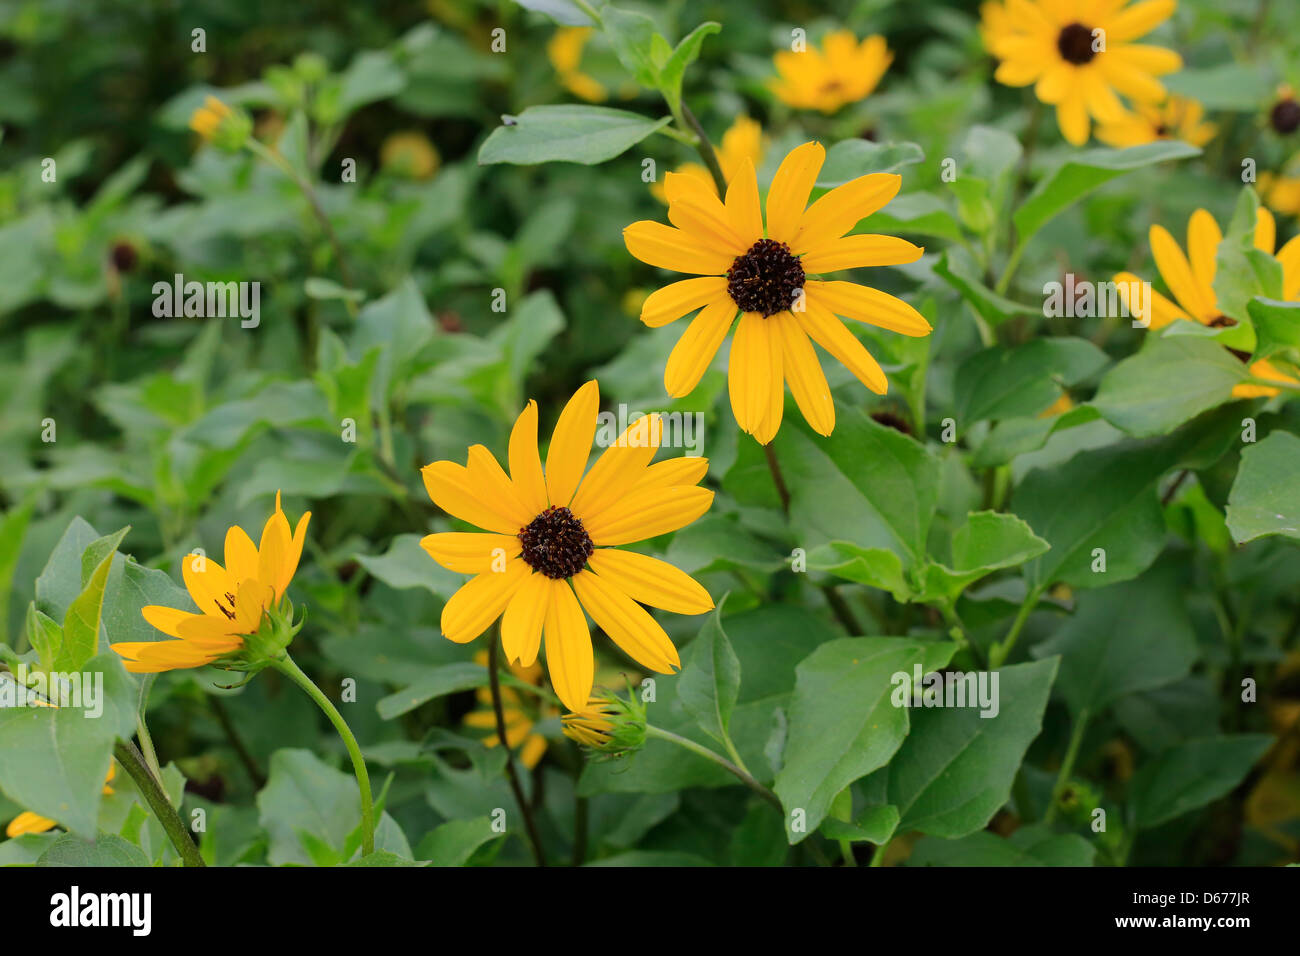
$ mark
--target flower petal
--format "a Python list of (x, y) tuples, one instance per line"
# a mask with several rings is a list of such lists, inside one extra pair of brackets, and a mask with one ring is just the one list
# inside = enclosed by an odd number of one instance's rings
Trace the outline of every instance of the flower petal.
[(737, 311), (736, 305), (724, 291), (719, 297), (705, 306), (691, 322), (674, 347), (665, 366), (664, 384), (669, 396), (682, 397), (692, 392), (712, 363), (713, 359), (731, 327)]
[(786, 313), (771, 318), (776, 321), (783, 355), (784, 378), (788, 381), (797, 405), (810, 426), (821, 435), (830, 436), (835, 426), (835, 409), (830, 390), (812, 344), (792, 314)]
[(644, 472), (632, 491), (680, 485), (696, 485), (708, 472), (708, 458), (693, 456), (685, 456), (678, 458), (668, 459), (650, 465)]
[(199, 615), (165, 606), (149, 605), (141, 609), (142, 616), (152, 626), (158, 630), (172, 637), (179, 637), (178, 628), (181, 623)]
[(696, 241), (688, 234), (665, 224), (649, 220), (643, 220), (631, 224), (622, 231), (627, 249), (637, 259), (650, 265), (674, 271), (697, 275), (722, 275), (730, 266), (735, 256), (720, 250), (710, 248)]
[(563, 409), (553, 431), (546, 459), (545, 477), (550, 505), (554, 507), (566, 507), (572, 498), (586, 467), (597, 426), (599, 403), (598, 383), (592, 379), (578, 389)]
[(544, 626), (547, 668), (553, 686), (562, 703), (570, 710), (578, 710), (587, 704), (594, 681), (594, 657), (587, 622), (580, 605), (568, 583), (562, 580), (549, 581), (551, 594)]
[(885, 235), (857, 234), (834, 239), (820, 244), (813, 250), (803, 255), (801, 263), (806, 273), (817, 274), (855, 268), (899, 265), (917, 261), (923, 254), (925, 249), (900, 238)]
[(635, 492), (584, 525), (596, 546), (610, 546), (640, 541), (676, 530), (694, 521), (708, 510), (714, 497), (714, 492), (703, 488), (672, 486)]
[(794, 241), (809, 196), (825, 158), (825, 150), (820, 143), (813, 141), (799, 146), (789, 153), (778, 168), (768, 192), (766, 207), (767, 219), (767, 237), (788, 244)]
[(1149, 232), (1149, 241), (1154, 259), (1161, 276), (1180, 305), (1195, 318), (1203, 322), (1209, 322), (1217, 316), (1216, 299), (1212, 289), (1203, 287), (1196, 279), (1188, 262), (1178, 244), (1163, 226), (1151, 225)]
[(751, 247), (763, 234), (763, 226), (754, 163), (750, 157), (744, 157), (728, 185), (725, 202), (725, 209), (730, 223), (736, 234), (750, 241)]
[(597, 517), (601, 511), (624, 497), (639, 479), (655, 455), (662, 441), (663, 425), (661, 417), (656, 413), (635, 420), (601, 455), (583, 479), (570, 505), (571, 510), (581, 521)]
[(831, 281), (808, 281), (805, 286), (806, 301), (814, 301), (836, 314), (905, 335), (916, 337), (928, 335), (932, 330), (930, 323), (914, 308), (899, 298), (870, 287), (849, 282), (835, 280)]
[(640, 318), (643, 323), (652, 328), (662, 327), (726, 295), (727, 279), (721, 276), (704, 276), (677, 281), (652, 292), (643, 303)]
[(879, 173), (865, 175), (833, 188), (811, 205), (802, 215), (799, 228), (791, 248), (796, 255), (815, 251), (824, 243), (844, 236), (861, 220), (882, 208), (894, 198), (900, 190), (902, 179), (900, 175)]
[(220, 614), (222, 608), (231, 609), (231, 603), (227, 596), (234, 594), (235, 588), (224, 568), (210, 558), (201, 555), (189, 554), (182, 558), (182, 576), (187, 589), (194, 603), (203, 614)]
[(1222, 233), (1213, 216), (1206, 209), (1197, 209), (1189, 219), (1187, 238), (1189, 263), (1194, 278), (1201, 286), (1212, 286), (1215, 277), (1217, 248), (1222, 239)]
[(436, 461), (422, 468), (422, 475), (426, 489), (432, 501), (445, 512), (476, 527), (503, 534), (516, 534), (521, 527), (493, 507), (478, 498), (477, 493), (480, 489), (475, 485), (465, 467), (450, 461)]
[(551, 597), (551, 579), (538, 572), (532, 572), (523, 581), (510, 599), (502, 618), (501, 631), (502, 646), (508, 662), (517, 662), (525, 668), (535, 664), (540, 647), (542, 628), (549, 608)]
[(870, 354), (865, 347), (832, 313), (819, 303), (809, 300), (805, 311), (792, 313), (809, 337), (831, 354), (871, 390), (879, 394), (884, 394), (888, 387), (887, 379), (879, 364)]
[(1131, 40), (1144, 35), (1169, 18), (1176, 10), (1176, 0), (1145, 0), (1127, 8), (1110, 20), (1106, 30), (1108, 43)]
[(583, 571), (572, 577), (572, 584), (578, 599), (592, 619), (621, 649), (640, 665), (660, 673), (671, 673), (680, 668), (680, 659), (675, 648), (661, 626), (644, 609), (625, 594), (591, 571)]
[(237, 585), (245, 580), (256, 578), (258, 571), (258, 549), (246, 532), (240, 526), (231, 526), (226, 534), (224, 551), (227, 572), (230, 583)]
[(515, 421), (509, 440), (508, 459), (511, 479), (520, 502), (530, 514), (529, 520), (546, 509), (548, 502), (544, 475), (538, 449), (538, 407), (535, 401), (530, 400)]
[(512, 522), (518, 529), (525, 526), (543, 509), (533, 510), (528, 508), (521, 501), (512, 482), (493, 454), (484, 445), (476, 444), (468, 448), (467, 471), (480, 499), (494, 502), (502, 517)]
[(530, 571), (528, 565), (520, 559), (508, 560), (504, 571), (487, 571), (472, 578), (453, 594), (444, 606), (441, 617), (441, 628), (444, 636), (456, 643), (466, 643), (477, 637), (501, 616), (514, 592)]
[(636, 552), (600, 547), (589, 557), (588, 562), (592, 570), (605, 580), (625, 593), (634, 601), (680, 614), (701, 614), (713, 609), (715, 605), (707, 590), (690, 576), (668, 562)]
[(439, 565), (454, 572), (466, 574), (479, 574), (491, 571), (494, 559), (509, 559), (517, 557), (521, 551), (521, 541), (516, 535), (456, 532), (445, 532), (427, 535), (421, 539), (420, 545)]

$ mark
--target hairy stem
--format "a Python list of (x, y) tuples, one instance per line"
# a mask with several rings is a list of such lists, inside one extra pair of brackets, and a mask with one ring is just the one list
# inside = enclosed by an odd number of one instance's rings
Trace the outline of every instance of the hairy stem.
[(187, 867), (205, 867), (204, 862), (198, 849), (181, 818), (147, 765), (139, 749), (131, 742), (118, 740), (115, 745), (114, 756), (131, 778), (168, 836), (169, 840)]

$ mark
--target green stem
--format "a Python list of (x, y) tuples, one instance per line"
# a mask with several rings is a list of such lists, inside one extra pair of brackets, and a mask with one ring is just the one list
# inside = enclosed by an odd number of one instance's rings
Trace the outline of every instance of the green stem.
[(204, 862), (183, 821), (146, 764), (143, 755), (131, 742), (118, 740), (115, 745), (114, 756), (126, 771), (162, 826), (173, 846), (187, 867), (205, 867)]
[(1051, 823), (1055, 816), (1059, 801), (1068, 785), (1089, 718), (1089, 711), (1084, 708), (1075, 719), (1069, 744), (1052, 791), (1051, 800), (1044, 817), (1044, 823)]
[(712, 144), (702, 126), (691, 110), (685, 103), (680, 103), (680, 117), (697, 137), (696, 148), (709, 171), (714, 181), (719, 198), (725, 198), (727, 187), (726, 179)]
[(491, 695), (495, 719), (498, 743), (505, 751), (507, 776), (511, 789), (520, 808), (536, 863), (538, 867), (545, 867), (546, 863), (539, 834), (532, 816), (531, 808), (526, 799), (514, 763), (513, 754), (508, 741), (500, 686), (499, 663), (499, 636), (493, 632), (489, 645), (488, 669)]
[(1011, 627), (1002, 642), (994, 645), (990, 650), (990, 669), (999, 669), (1014, 646), (1029, 616), (1037, 604), (1041, 594), (1040, 590), (1036, 588), (1031, 590), (1026, 596)]
[(767, 464), (783, 510), (788, 515), (790, 507), (791, 497), (778, 460), (772, 445), (770, 443), (762, 445)]
[(877, 845), (873, 853), (868, 867), (879, 867), (883, 865), (887, 849), (889, 845), (889, 840), (887, 842)]
[(362, 855), (366, 856), (374, 852), (374, 817), (369, 776), (358, 742), (343, 717), (331, 701), (286, 652), (285, 658), (272, 663), (274, 667), (297, 684), (312, 698), (333, 724), (349, 753), (360, 792), (362, 819)]
[(784, 816), (784, 811), (780, 801), (776, 794), (753, 778), (746, 770), (708, 748), (689, 739), (647, 723), (646, 730), (646, 738), (657, 738), (671, 742), (697, 755), (709, 760), (728, 771), (775, 808)]

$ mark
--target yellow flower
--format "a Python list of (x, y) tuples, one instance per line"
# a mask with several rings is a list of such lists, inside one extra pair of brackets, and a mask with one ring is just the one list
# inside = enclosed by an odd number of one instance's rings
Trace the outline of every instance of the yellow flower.
[[(1187, 255), (1168, 231), (1161, 225), (1152, 225), (1149, 231), (1149, 241), (1159, 274), (1177, 302), (1152, 290), (1150, 328), (1159, 329), (1176, 320), (1193, 321), (1212, 326), (1237, 325), (1238, 318), (1222, 315), (1213, 286), (1217, 266), (1216, 255), (1223, 234), (1213, 216), (1206, 209), (1197, 209), (1190, 217), (1187, 234)], [(1288, 301), (1300, 301), (1300, 237), (1294, 237), (1275, 253), (1283, 271), (1283, 298)], [(1267, 209), (1259, 208), (1253, 238), (1255, 248), (1269, 255), (1274, 255), (1276, 237), (1275, 221)], [(1287, 382), (1295, 382), (1265, 359), (1249, 365), (1250, 374), (1255, 377)], [(1246, 398), (1277, 395), (1279, 390), (1260, 385), (1242, 384), (1233, 389), (1233, 397)], [(1142, 280), (1131, 273), (1123, 272), (1113, 277), (1118, 289), (1127, 302), (1127, 290)]]
[(305, 512), (292, 534), (277, 493), (275, 513), (267, 520), (258, 546), (237, 526), (230, 527), (225, 538), (225, 568), (210, 558), (189, 555), (181, 562), (185, 584), (199, 614), (154, 604), (142, 608), (142, 615), (153, 627), (178, 640), (116, 643), (110, 646), (125, 659), (126, 670), (136, 673), (151, 673), (202, 666), (217, 661), (236, 670), (245, 664), (257, 664), (256, 656), (277, 649), (266, 642), (285, 636), (264, 634), (263, 624), (268, 612), (280, 611), (284, 594), (298, 567), (310, 514)]
[(424, 134), (415, 131), (395, 132), (387, 137), (381, 147), (381, 165), (411, 179), (423, 180), (431, 177), (440, 166), (440, 157), (437, 150)]
[(618, 715), (619, 709), (607, 698), (593, 696), (589, 699), (588, 706), (578, 711), (564, 714), (561, 719), (563, 734), (581, 745), (598, 749), (609, 742), (614, 726), (612, 718)]
[(881, 35), (872, 35), (859, 42), (851, 30), (837, 30), (824, 37), (820, 49), (813, 47), (801, 52), (782, 50), (774, 55), (773, 62), (778, 76), (768, 81), (768, 86), (780, 101), (798, 109), (816, 109), (828, 114), (865, 98), (874, 90), (894, 58)]
[(1201, 147), (1217, 134), (1217, 125), (1204, 121), (1204, 110), (1199, 102), (1177, 96), (1172, 96), (1162, 105), (1139, 104), (1120, 119), (1098, 125), (1096, 137), (1114, 148), (1125, 148), (1164, 139), (1175, 139)]
[(845, 365), (873, 392), (885, 393), (888, 381), (876, 360), (836, 316), (842, 316), (911, 336), (926, 336), (932, 329), (924, 317), (904, 301), (872, 288), (845, 281), (812, 281), (806, 276), (854, 268), (909, 263), (921, 257), (923, 249), (901, 239), (882, 235), (846, 235), (858, 222), (886, 205), (899, 192), (901, 176), (871, 173), (841, 185), (805, 208), (826, 154), (821, 144), (812, 141), (794, 149), (781, 164), (767, 193), (765, 229), (753, 164), (746, 159), (728, 187), (725, 204), (696, 178), (668, 173), (665, 179), (670, 225), (641, 220), (624, 229), (625, 244), (633, 256), (649, 265), (698, 276), (670, 284), (650, 294), (642, 308), (641, 321), (658, 328), (700, 309), (670, 354), (665, 371), (665, 386), (671, 397), (683, 397), (695, 388), (727, 335), (738, 311), (741, 315), (728, 359), (731, 408), (740, 427), (765, 445), (777, 434), (783, 414), (785, 380), (806, 420), (819, 434), (830, 435), (836, 422), (833, 400), (810, 338)]
[(552, 433), (544, 471), (538, 451), (536, 403), (530, 401), (513, 425), (508, 448), (509, 476), (484, 445), (470, 446), (466, 466), (439, 460), (421, 469), (426, 488), (437, 507), (485, 532), (430, 534), (420, 543), (439, 565), (456, 572), (475, 575), (446, 602), (440, 619), (443, 635), (459, 644), (474, 640), (500, 617), (502, 646), (507, 658), (529, 668), (537, 660), (543, 634), (548, 673), (559, 699), (572, 711), (586, 705), (594, 680), (594, 656), (585, 611), (626, 654), (651, 671), (670, 673), (680, 667), (679, 655), (665, 631), (640, 604), (684, 614), (702, 614), (714, 606), (706, 590), (682, 571), (663, 561), (617, 547), (677, 530), (707, 512), (714, 492), (696, 486), (708, 470), (707, 458), (677, 458), (650, 464), (662, 437), (662, 421), (654, 415), (639, 419), (605, 450), (583, 478), (598, 423), (599, 393), (596, 381), (589, 381), (568, 401)]
[(192, 130), (200, 134), (204, 139), (211, 140), (225, 118), (232, 115), (232, 110), (221, 101), (210, 95), (205, 98), (204, 105), (195, 110), (190, 119), (189, 126)]
[(582, 53), (592, 31), (589, 27), (560, 27), (552, 36), (547, 45), (547, 54), (563, 85), (577, 97), (594, 103), (603, 102), (609, 97), (603, 85), (588, 75), (582, 72), (580, 68)]
[(1155, 77), (1179, 70), (1183, 62), (1176, 52), (1135, 42), (1174, 13), (1177, 0), (1144, 0), (1130, 6), (1126, 0), (1006, 0), (1007, 23), (985, 36), (989, 49), (1001, 62), (994, 77), (1005, 85), (1019, 87), (1035, 84), (1035, 94), (1041, 102), (1055, 106), (1060, 131), (1071, 144), (1081, 145), (1089, 139), (1090, 117), (1102, 123), (1122, 122), (1126, 111), (1116, 92), (1138, 103), (1156, 103), (1164, 99), (1167, 91)]
[(1001, 0), (989, 0), (980, 6), (980, 22), (978, 26), (979, 33), (984, 46), (987, 50), (991, 50), (995, 42), (1003, 36), (1018, 31), (1017, 23)]
[[(541, 759), (548, 746), (544, 736), (534, 732), (535, 723), (520, 692), (514, 688), (503, 686), (500, 691), (507, 743), (512, 750), (522, 744), (520, 760), (527, 769), (533, 769)], [(499, 746), (500, 739), (496, 732), (496, 720), (490, 689), (482, 686), (476, 693), (480, 707), (466, 715), (463, 720), (464, 726), (495, 731), (482, 742), (488, 747)], [(512, 662), (508, 666), (514, 676), (525, 683), (540, 686), (543, 680), (543, 668), (535, 662), (528, 667)], [(474, 656), (475, 662), (485, 667), (489, 664), (487, 651), (481, 651)], [(553, 716), (554, 708), (541, 706), (538, 720)]]
[(1068, 392), (1062, 391), (1056, 400), (1047, 408), (1038, 414), (1037, 418), (1049, 418), (1061, 415), (1073, 409), (1075, 405)]
[(1262, 173), (1259, 178), (1258, 187), (1262, 200), (1272, 209), (1281, 214), (1300, 216), (1300, 176), (1291, 176), (1280, 174)]
[[(720, 167), (728, 183), (738, 173), (743, 163), (747, 160), (756, 168), (761, 166), (764, 148), (761, 126), (758, 122), (741, 114), (724, 133), (716, 152)], [(716, 194), (716, 188), (711, 175), (704, 165), (697, 163), (685, 163), (674, 171), (679, 174), (693, 176), (703, 182)], [(662, 202), (668, 202), (663, 182), (657, 181), (651, 185), (651, 193)]]
[[(7, 825), (5, 833), (8, 838), (14, 838), (25, 834), (46, 832), (59, 825), (56, 821), (39, 815), (30, 811), (23, 811)], [(115, 775), (115, 765), (110, 761), (102, 792), (105, 796), (115, 792), (110, 784)]]

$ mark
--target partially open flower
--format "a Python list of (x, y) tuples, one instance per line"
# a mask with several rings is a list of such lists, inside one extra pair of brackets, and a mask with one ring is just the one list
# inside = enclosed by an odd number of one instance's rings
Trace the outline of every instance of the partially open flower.
[(233, 152), (242, 148), (252, 132), (252, 120), (243, 110), (234, 109), (212, 96), (207, 96), (203, 105), (192, 114), (189, 125), (192, 130), (217, 147)]
[(578, 744), (604, 759), (609, 759), (626, 756), (640, 749), (644, 744), (646, 736), (646, 716), (644, 707), (637, 702), (634, 693), (630, 691), (627, 700), (615, 694), (595, 695), (590, 698), (586, 707), (561, 716), (563, 733)]

